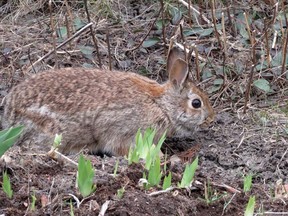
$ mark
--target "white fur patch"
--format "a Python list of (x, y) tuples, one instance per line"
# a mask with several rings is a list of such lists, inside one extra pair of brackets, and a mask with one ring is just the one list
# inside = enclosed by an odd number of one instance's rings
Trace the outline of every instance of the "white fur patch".
[(48, 116), (48, 117), (56, 119), (60, 117), (59, 115), (54, 112), (51, 111), (48, 107), (44, 105), (44, 106), (39, 107), (37, 106), (32, 106), (27, 109), (29, 112), (41, 114), (39, 115), (43, 116)]

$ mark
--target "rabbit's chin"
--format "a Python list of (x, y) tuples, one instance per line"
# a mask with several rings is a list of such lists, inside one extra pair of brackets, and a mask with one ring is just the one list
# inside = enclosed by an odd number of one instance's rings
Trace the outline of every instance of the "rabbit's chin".
[(194, 126), (193, 128), (188, 128), (184, 126), (178, 126), (180, 127), (176, 128), (175, 133), (174, 131), (173, 137), (180, 138), (190, 137), (194, 135), (195, 133), (199, 128), (198, 126)]

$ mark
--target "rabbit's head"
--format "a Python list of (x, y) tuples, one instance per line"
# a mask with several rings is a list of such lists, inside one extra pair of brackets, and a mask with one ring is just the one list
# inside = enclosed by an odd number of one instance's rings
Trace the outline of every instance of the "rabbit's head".
[(214, 118), (214, 111), (210, 103), (208, 96), (201, 90), (189, 79), (188, 72), (188, 65), (185, 59), (184, 53), (176, 48), (172, 48), (170, 52), (168, 58), (167, 64), (167, 68), (169, 75), (169, 80), (166, 84), (167, 99), (167, 109), (173, 125), (175, 134), (179, 136), (185, 136), (191, 133), (198, 126), (206, 126), (213, 122)]

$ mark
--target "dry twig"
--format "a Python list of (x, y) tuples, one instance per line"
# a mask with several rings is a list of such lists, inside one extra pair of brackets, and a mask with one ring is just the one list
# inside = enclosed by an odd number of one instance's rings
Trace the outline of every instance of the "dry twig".
[[(98, 58), (99, 67), (102, 68), (101, 58), (100, 55), (98, 45), (98, 43), (94, 33), (93, 26), (91, 25), (89, 26), (90, 30), (90, 31), (94, 45), (96, 50), (96, 54)], [(92, 23), (91, 22), (90, 16), (87, 4), (87, 0), (84, 0), (84, 4), (87, 17), (88, 23)]]

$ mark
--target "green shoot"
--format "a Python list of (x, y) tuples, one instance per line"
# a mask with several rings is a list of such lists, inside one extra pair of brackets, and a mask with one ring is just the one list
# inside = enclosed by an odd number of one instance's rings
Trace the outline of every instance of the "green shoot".
[(94, 175), (95, 175), (93, 167), (90, 160), (86, 160), (81, 154), (78, 163), (78, 170), (77, 181), (79, 189), (79, 190), (82, 196), (85, 197), (89, 196), (91, 193), (95, 191), (96, 187), (96, 186), (93, 182)]
[(169, 172), (168, 176), (165, 176), (163, 182), (163, 187), (162, 185), (163, 190), (165, 190), (171, 186), (171, 182), (172, 176), (171, 172)]
[(225, 202), (223, 209), (223, 214), (228, 206), (229, 206), (236, 195), (238, 193), (234, 193), (232, 197), (227, 201), (229, 202)]
[(129, 150), (128, 159), (128, 163), (130, 164), (134, 162), (134, 163), (138, 163), (140, 158), (145, 160), (145, 167), (148, 171), (149, 170), (151, 165), (154, 161), (157, 155), (158, 156), (159, 155), (161, 147), (165, 139), (166, 135), (166, 133), (163, 134), (156, 146), (153, 142), (156, 134), (156, 130), (155, 129), (147, 128), (144, 133), (144, 135), (143, 136), (140, 129), (139, 129), (136, 135), (135, 140), (135, 147), (131, 147)]
[(3, 179), (2, 188), (5, 193), (9, 199), (11, 199), (13, 195), (13, 191), (11, 187), (11, 184), (9, 176), (8, 177), (6, 170), (3, 174)]
[(243, 190), (245, 193), (250, 191), (252, 186), (252, 179), (253, 175), (252, 174), (248, 174), (248, 175), (244, 177), (244, 186)]
[(160, 164), (160, 158), (159, 156), (157, 157), (156, 158), (154, 162), (150, 167), (149, 171), (148, 172), (148, 187), (153, 186), (159, 185), (159, 182), (160, 184), (162, 174)]
[(61, 143), (62, 139), (62, 134), (58, 135), (59, 134), (56, 134), (54, 140), (53, 148), (54, 146), (54, 148), (58, 148)]
[(35, 205), (37, 199), (36, 198), (35, 193), (34, 191), (32, 196), (31, 194), (31, 202), (30, 209), (31, 211), (35, 211), (36, 208)]
[(70, 216), (74, 216), (74, 212), (72, 200), (70, 198)]
[(120, 200), (123, 196), (125, 191), (125, 188), (123, 187), (117, 190), (117, 196)]
[(116, 177), (119, 164), (119, 159), (117, 159), (115, 166), (113, 175), (115, 179), (115, 177)]
[(211, 203), (211, 199), (210, 198), (212, 197), (213, 193), (211, 190), (211, 186), (209, 180), (208, 180), (207, 184), (205, 181), (204, 188), (204, 193), (205, 199), (207, 204), (210, 204)]
[(252, 216), (254, 215), (255, 201), (255, 196), (251, 196), (249, 199), (248, 204), (247, 204), (244, 216)]
[(131, 146), (129, 150), (128, 157), (128, 164), (131, 165), (133, 163), (138, 163), (140, 158), (139, 155), (135, 149)]
[(164, 164), (163, 169), (164, 173), (166, 173), (167, 167), (167, 155), (168, 157), (167, 152), (167, 148), (164, 156)]
[(18, 137), (19, 137), (23, 130), (23, 126), (20, 126), (16, 127), (12, 127), (8, 129), (0, 131), (0, 157), (13, 145)]
[[(204, 192), (205, 200), (207, 204), (210, 204), (218, 200), (227, 195), (227, 193), (219, 194), (216, 190), (212, 191), (214, 190), (212, 189), (209, 181), (209, 179), (207, 183), (205, 181), (204, 188)], [(224, 207), (225, 209), (225, 206)]]
[(185, 168), (183, 176), (180, 185), (178, 182), (178, 187), (182, 188), (189, 187), (193, 180), (195, 172), (198, 166), (198, 156), (193, 162), (191, 165), (187, 164)]

